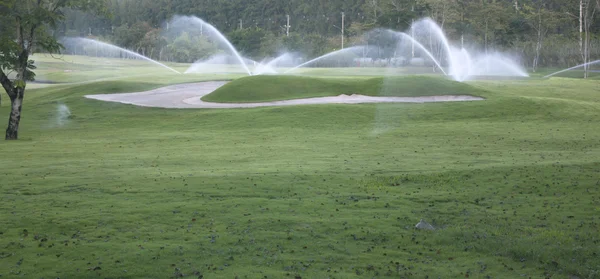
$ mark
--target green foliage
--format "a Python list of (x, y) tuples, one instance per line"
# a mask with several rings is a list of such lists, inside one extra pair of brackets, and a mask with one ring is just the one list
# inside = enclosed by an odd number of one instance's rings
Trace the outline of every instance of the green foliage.
[(317, 34), (310, 34), (303, 36), (295, 33), (283, 38), (282, 43), (283, 48), (287, 51), (294, 52), (302, 53), (308, 55), (308, 57), (317, 57), (331, 51), (336, 48), (328, 45), (327, 38), (321, 35)]
[(279, 53), (282, 49), (282, 39), (277, 37), (273, 33), (267, 32), (262, 39), (260, 43), (260, 53), (257, 55), (261, 58), (269, 57)]
[[(345, 34), (347, 45), (364, 43), (367, 39), (361, 37), (365, 31), (377, 28), (389, 28), (404, 32), (416, 18), (429, 17), (441, 25), (451, 40), (455, 42), (463, 40), (470, 47), (492, 50), (509, 50), (514, 54), (521, 57), (524, 64), (531, 65), (536, 55), (536, 46), (538, 39), (536, 28), (539, 24), (531, 19), (542, 13), (542, 25), (547, 31), (548, 37), (563, 37), (558, 46), (545, 49), (545, 43), (552, 43), (551, 39), (544, 39), (542, 54), (536, 61), (542, 66), (565, 67), (574, 65), (569, 61), (553, 59), (579, 50), (578, 46), (571, 43), (578, 40), (578, 2), (569, 3), (558, 0), (481, 1), (465, 0), (376, 0), (325, 1), (319, 0), (285, 1), (259, 0), (254, 1), (228, 0), (111, 0), (109, 8), (114, 16), (110, 19), (103, 19), (93, 16), (69, 11), (67, 21), (59, 30), (63, 34), (88, 34), (90, 27), (94, 36), (114, 37), (114, 41), (121, 46), (135, 48), (155, 59), (166, 59), (160, 55), (162, 47), (150, 46), (143, 35), (135, 35), (139, 30), (135, 28), (131, 30), (118, 27), (123, 26), (132, 27), (140, 23), (147, 23), (153, 29), (157, 29), (175, 15), (195, 15), (211, 23), (224, 33), (229, 35), (235, 46), (249, 56), (262, 58), (276, 55), (281, 50), (298, 51), (312, 58), (339, 48), (341, 21), (341, 12), (345, 13)], [(600, 17), (595, 17), (590, 24), (593, 33), (598, 33), (600, 26)], [(135, 39), (131, 41), (121, 39), (129, 30)], [(290, 37), (286, 36), (287, 15), (290, 15)], [(239, 20), (243, 22), (247, 30), (239, 30)], [(592, 46), (598, 44), (598, 38), (593, 36)], [(71, 29), (79, 30), (73, 33)], [(172, 38), (165, 38), (170, 42)]]
[(181, 62), (193, 63), (197, 60), (201, 60), (209, 57), (217, 52), (217, 48), (215, 44), (207, 40), (206, 37), (200, 36), (190, 36), (188, 33), (184, 32), (175, 38), (173, 42), (167, 45), (167, 55), (173, 60)]
[(260, 54), (264, 53), (262, 46), (263, 39), (265, 38), (267, 33), (263, 30), (259, 28), (250, 28), (246, 29), (239, 29), (229, 33), (228, 38), (231, 43), (235, 45), (238, 51), (239, 51), (247, 57), (253, 57), (257, 59), (261, 59)]
[(17, 72), (18, 78), (25, 80), (31, 80), (35, 75), (30, 71), (34, 69), (33, 61), (29, 61), (29, 55), (31, 55), (37, 50), (51, 52), (57, 52), (62, 48), (55, 38), (50, 34), (49, 29), (56, 28), (58, 23), (65, 18), (62, 9), (77, 9), (87, 11), (102, 12), (106, 11), (105, 1), (69, 0), (42, 0), (38, 1), (30, 0), (21, 1), (9, 0), (5, 0), (0, 5), (2, 12), (1, 18), (3, 23), (0, 27), (0, 67), (5, 70)]
[[(143, 39), (148, 39), (151, 35), (146, 36), (153, 30), (147, 22), (138, 22), (131, 26), (123, 25), (115, 29), (114, 36), (115, 43), (120, 46), (126, 48), (134, 48), (144, 45)], [(145, 44), (152, 44), (155, 42), (149, 42)]]
[[(4, 90), (9, 96), (12, 103), (17, 102), (18, 106), (13, 106), (10, 116), (5, 139), (10, 140), (18, 140), (18, 132), (23, 99), (27, 81), (33, 80), (35, 76), (34, 69), (34, 62), (29, 57), (39, 50), (53, 53), (59, 52), (62, 47), (54, 36), (48, 31), (52, 28), (56, 28), (58, 23), (64, 19), (63, 9), (77, 9), (86, 11), (90, 10), (101, 12), (105, 7), (105, 1), (71, 0), (8, 0), (0, 2), (0, 42), (0, 82)], [(15, 75), (12, 81), (9, 76), (13, 71)]]

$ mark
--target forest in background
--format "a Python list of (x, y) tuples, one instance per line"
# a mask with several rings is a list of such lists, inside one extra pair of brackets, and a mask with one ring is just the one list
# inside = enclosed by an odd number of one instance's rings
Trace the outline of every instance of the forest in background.
[(55, 30), (57, 36), (89, 37), (109, 42), (156, 59), (178, 62), (193, 62), (198, 58), (193, 55), (204, 44), (185, 34), (173, 39), (165, 36), (166, 22), (176, 15), (194, 15), (212, 24), (226, 35), (241, 53), (248, 57), (256, 59), (275, 56), (282, 51), (297, 51), (312, 58), (341, 48), (342, 34), (342, 15), (344, 19), (344, 38), (346, 47), (361, 43), (366, 32), (376, 28), (387, 28), (400, 31), (408, 30), (413, 21), (425, 17), (430, 17), (440, 25), (452, 42), (465, 42), (486, 51), (505, 51), (518, 57), (524, 67), (569, 67), (600, 58), (600, 20), (596, 14), (600, 9), (600, 0), (363, 0), (127, 0), (109, 0), (110, 17), (101, 17), (74, 11), (65, 11), (67, 20)]

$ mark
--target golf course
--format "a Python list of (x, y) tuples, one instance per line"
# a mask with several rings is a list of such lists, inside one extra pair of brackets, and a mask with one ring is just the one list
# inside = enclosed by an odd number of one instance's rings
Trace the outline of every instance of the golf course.
[[(302, 75), (242, 77), (236, 74), (182, 75), (167, 72), (144, 61), (132, 60), (118, 68), (75, 57), (72, 63), (38, 55), (38, 83), (29, 83), (21, 123), (20, 140), (0, 143), (0, 278), (598, 278), (600, 274), (600, 80), (565, 77), (483, 80), (460, 83), (440, 75), (378, 76), (358, 70), (348, 75), (324, 74), (327, 69), (304, 70)], [(84, 98), (88, 95), (142, 92), (177, 84), (197, 83), (206, 81), (228, 82), (202, 100), (219, 103), (265, 102), (356, 94), (405, 97), (460, 95), (480, 97), (480, 101), (429, 103), (320, 104), (227, 109), (173, 109), (144, 107)], [(3, 92), (0, 115), (7, 116), (11, 107)], [(421, 230), (414, 227), (423, 219), (435, 230)], [(186, 64), (171, 64), (174, 69), (186, 69)]]

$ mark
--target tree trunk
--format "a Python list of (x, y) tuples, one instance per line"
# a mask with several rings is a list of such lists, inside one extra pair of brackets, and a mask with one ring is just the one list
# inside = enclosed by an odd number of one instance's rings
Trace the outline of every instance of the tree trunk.
[(4, 73), (0, 67), (0, 83), (8, 95), (10, 96), (12, 93), (13, 88), (13, 84)]
[[(586, 63), (583, 41), (583, 33), (584, 13), (584, 0), (580, 0), (579, 9), (580, 14), (579, 19), (579, 43), (581, 56), (584, 64)], [(585, 64), (584, 66), (584, 73), (585, 71)], [(585, 78), (585, 73), (584, 76)]]
[(542, 19), (541, 10), (542, 9), (538, 10), (538, 21), (537, 36), (537, 40), (534, 58), (533, 65), (533, 72), (536, 72), (538, 67), (541, 49), (542, 47), (543, 34), (542, 29)]
[(486, 18), (485, 23), (485, 34), (484, 38), (485, 44), (484, 42), (485, 46), (485, 52), (487, 56), (488, 52), (488, 21)]
[[(590, 58), (589, 59), (590, 49), (589, 51), (590, 43), (590, 39), (589, 28), (590, 27), (586, 26), (585, 34), (585, 38), (584, 45), (585, 43), (584, 50), (584, 79), (587, 79), (589, 76), (589, 65), (588, 65)], [(586, 19), (586, 23), (587, 25), (587, 21)]]
[(538, 67), (540, 55), (541, 47), (541, 40), (538, 39), (536, 46), (534, 58), (532, 67), (533, 72), (536, 72)]
[(5, 140), (18, 140), (18, 130), (21, 117), (21, 113), (24, 94), (25, 88), (17, 87), (12, 90), (14, 90), (14, 94), (10, 96), (11, 102), (11, 112), (9, 117), (8, 126), (6, 131), (6, 135)]
[(583, 6), (583, 29), (584, 33), (583, 50), (584, 75), (584, 79), (588, 79), (588, 55), (589, 37), (589, 33), (588, 28), (589, 30), (588, 17), (588, 11), (589, 3), (586, 1)]

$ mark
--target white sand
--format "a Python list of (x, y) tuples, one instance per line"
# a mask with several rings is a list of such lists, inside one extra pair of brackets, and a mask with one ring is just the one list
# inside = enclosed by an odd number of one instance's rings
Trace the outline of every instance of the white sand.
[(483, 98), (464, 95), (432, 96), (422, 97), (376, 97), (360, 95), (343, 95), (332, 97), (325, 97), (254, 103), (216, 103), (201, 101), (202, 97), (211, 93), (228, 82), (201, 82), (203, 83), (184, 84), (169, 86), (145, 92), (117, 94), (87, 95), (85, 97), (90, 99), (136, 105), (146, 107), (173, 108), (208, 108), (212, 109), (223, 108), (249, 108), (279, 106), (286, 106), (316, 104), (350, 104), (373, 103), (417, 103), (440, 102), (479, 101), (484, 100)]

